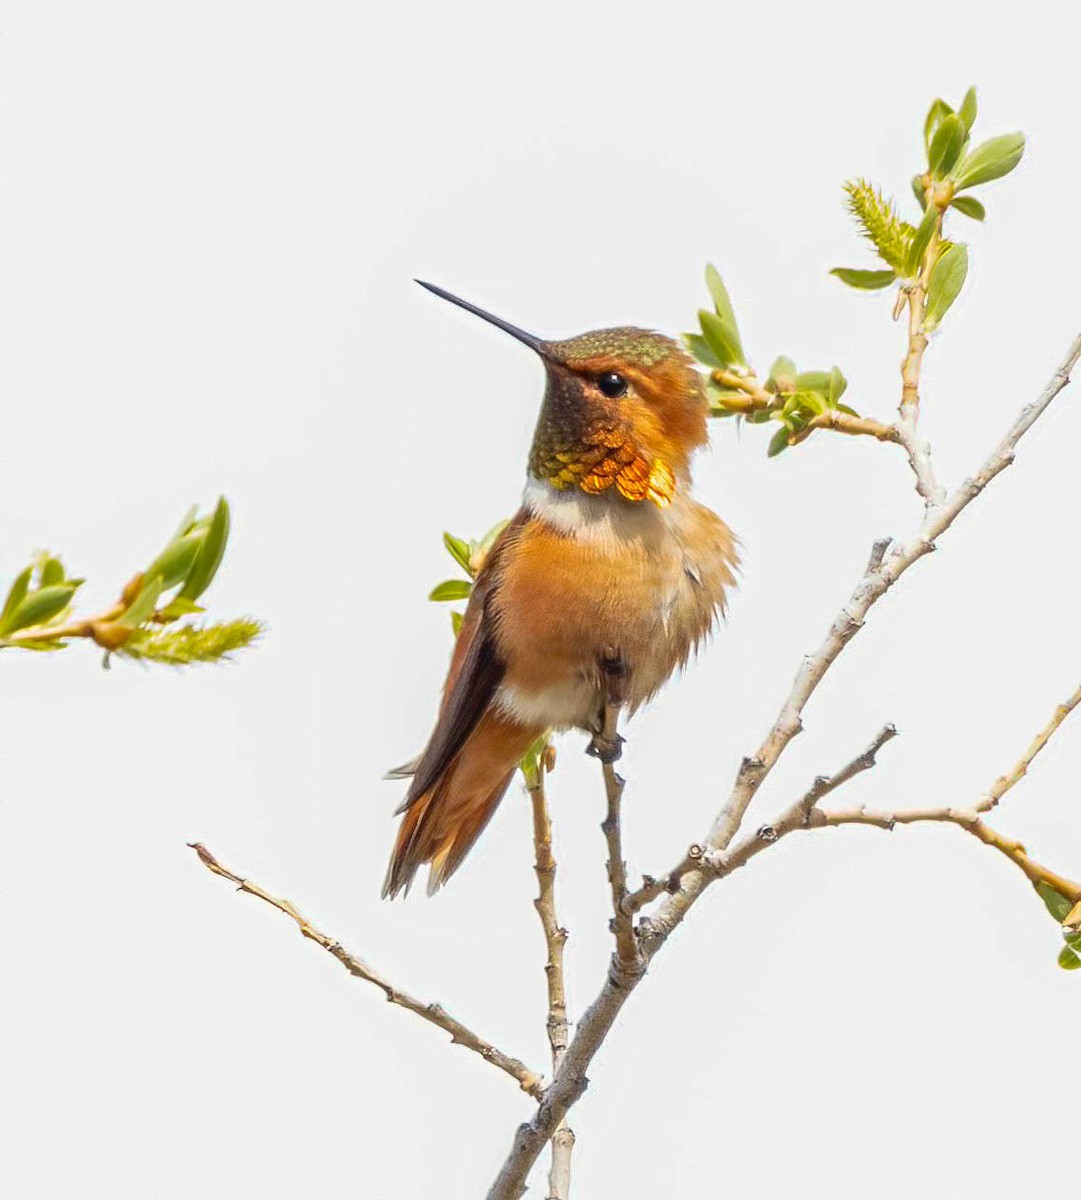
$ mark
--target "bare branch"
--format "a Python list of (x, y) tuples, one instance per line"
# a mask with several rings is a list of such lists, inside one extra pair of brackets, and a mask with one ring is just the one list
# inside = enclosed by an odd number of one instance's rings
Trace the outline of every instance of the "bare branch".
[(827, 827), (848, 824), (863, 824), (891, 830), (897, 826), (922, 822), (938, 822), (956, 825), (1006, 856), (1033, 882), (1045, 882), (1074, 903), (1081, 902), (1081, 885), (1063, 877), (1029, 857), (1024, 845), (998, 832), (979, 819), (976, 810), (972, 809), (942, 807), (904, 810), (898, 812), (872, 811), (863, 808), (828, 812), (817, 811), (811, 816), (810, 827)]
[[(532, 804), (536, 871), (539, 893), (534, 903), (544, 932), (547, 954), (545, 966), (548, 1005), (546, 1026), (551, 1052), (553, 1073), (559, 1068), (568, 1043), (568, 1029), (564, 969), (564, 955), (568, 932), (560, 926), (557, 916), (554, 891), (556, 864), (552, 850), (552, 829), (545, 788), (545, 767), (542, 760), (528, 784)], [(553, 1136), (548, 1200), (567, 1200), (570, 1191), (571, 1159), (576, 1138), (564, 1118)]]
[[(641, 962), (631, 914), (625, 906), (628, 895), (625, 864), (622, 851), (621, 804), (625, 781), (615, 770), (612, 761), (606, 756), (601, 758), (608, 811), (601, 827), (607, 841), (608, 851), (607, 873), (611, 889), (613, 913), (612, 928), (615, 938), (618, 965), (621, 971), (634, 974), (641, 970)], [(610, 703), (605, 708), (605, 719), (601, 742), (612, 747), (618, 746), (618, 705)]]
[(973, 808), (942, 807), (913, 809), (896, 812), (870, 811), (863, 808), (828, 812), (808, 810), (807, 827), (836, 826), (846, 824), (867, 824), (891, 830), (898, 825), (926, 822), (942, 822), (957, 825), (1005, 855), (1034, 882), (1045, 882), (1076, 904), (1081, 902), (1081, 887), (1031, 859), (1022, 844), (997, 832), (980, 819), (978, 814), (988, 811), (1025, 775), (1029, 766), (1067, 717), (1081, 701), (1081, 687), (1067, 701), (1057, 707), (1050, 721), (1039, 733), (1012, 769), (998, 780), (989, 793)]
[[(917, 537), (880, 559), (874, 554), (860, 582), (830, 628), (818, 651), (803, 663), (780, 714), (757, 753), (743, 761), (728, 800), (714, 822), (706, 849), (725, 852), (738, 830), (750, 802), (784, 749), (801, 728), (801, 713), (822, 678), (863, 623), (867, 612), (913, 564), (933, 549), (936, 540), (988, 483), (1012, 462), (1018, 442), (1069, 381), (1070, 372), (1081, 355), (1081, 338), (1078, 334), (1058, 370), (1035, 402), (1025, 406), (1009, 430), (976, 474), (961, 485), (942, 505), (928, 505)], [(520, 1200), (531, 1167), (565, 1115), (587, 1087), (586, 1070), (617, 1017), (628, 995), (645, 975), (610, 971), (598, 997), (581, 1018), (567, 1051), (533, 1118), (519, 1127), (509, 1152), (487, 1200)], [(639, 924), (642, 964), (647, 966), (716, 875), (710, 867), (697, 863), (681, 872), (674, 889)]]
[(190, 843), (201, 862), (212, 872), (234, 883), (241, 892), (257, 897), (292, 919), (303, 936), (315, 942), (335, 958), (354, 976), (372, 984), (381, 990), (388, 1001), (412, 1012), (449, 1034), (453, 1042), (473, 1051), (490, 1063), (513, 1078), (526, 1093), (538, 1099), (544, 1095), (543, 1078), (517, 1059), (502, 1052), (449, 1014), (439, 1004), (422, 1002), (401, 990), (334, 940), (313, 926), (291, 902), (273, 896), (258, 885), (237, 875), (222, 865), (202, 843)]
[(976, 806), (976, 812), (987, 812), (994, 808), (1006, 793), (1010, 790), (1025, 776), (1030, 765), (1065, 719), (1081, 701), (1081, 687), (1079, 687), (1067, 701), (1057, 707), (1048, 724), (1038, 733), (1029, 747), (1009, 772), (998, 779), (989, 792)]
[(813, 826), (817, 803), (852, 779), (875, 766), (877, 753), (899, 733), (894, 725), (888, 723), (879, 732), (868, 747), (834, 775), (816, 777), (809, 789), (774, 822), (759, 828), (754, 834), (744, 838), (725, 852), (707, 851), (702, 854), (701, 866), (719, 875), (726, 875), (743, 866), (757, 854), (789, 833)]
[(818, 650), (803, 662), (787, 700), (770, 733), (754, 755), (743, 760), (731, 795), (712, 827), (708, 847), (723, 850), (730, 843), (751, 800), (789, 742), (802, 729), (801, 713), (824, 675), (862, 625), (869, 610), (913, 564), (934, 549), (936, 541), (990, 481), (1013, 461), (1015, 449), (1021, 438), (1069, 381), (1069, 372), (1081, 356), (1081, 334), (1073, 342), (1065, 359), (1037, 401), (1024, 407), (1010, 429), (976, 474), (962, 483), (943, 505), (928, 509), (919, 531), (907, 544), (898, 545), (875, 566), (873, 554), (865, 574), (834, 621)]

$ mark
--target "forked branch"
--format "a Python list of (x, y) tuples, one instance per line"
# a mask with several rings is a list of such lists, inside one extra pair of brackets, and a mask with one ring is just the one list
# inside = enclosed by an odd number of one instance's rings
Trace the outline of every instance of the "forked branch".
[[(1062, 363), (1036, 401), (1026, 405), (980, 469), (939, 504), (929, 497), (920, 528), (914, 538), (888, 551), (877, 543), (863, 576), (831, 626), (818, 650), (804, 661), (778, 717), (757, 751), (743, 760), (730, 793), (697, 857), (709, 856), (707, 862), (681, 863), (672, 874), (668, 894), (659, 893), (656, 906), (639, 920), (639, 947), (644, 966), (650, 962), (717, 874), (712, 867), (713, 855), (724, 854), (738, 831), (750, 802), (793, 737), (801, 730), (803, 710), (822, 679), (861, 626), (871, 608), (910, 567), (935, 548), (935, 542), (985, 487), (1012, 462), (1018, 442), (1067, 384), (1081, 352), (1081, 335), (1075, 338)], [(523, 1195), (529, 1171), (567, 1113), (587, 1087), (586, 1071), (631, 992), (644, 977), (641, 971), (633, 975), (610, 972), (598, 996), (582, 1016), (570, 1045), (533, 1118), (519, 1127), (505, 1161), (489, 1193), (489, 1200), (516, 1200)], [(756, 835), (754, 845), (773, 843)]]

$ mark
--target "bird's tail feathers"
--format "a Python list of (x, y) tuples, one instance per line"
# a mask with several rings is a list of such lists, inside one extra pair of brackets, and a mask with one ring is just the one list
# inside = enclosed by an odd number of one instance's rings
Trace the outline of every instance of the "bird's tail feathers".
[(384, 898), (408, 891), (420, 866), (429, 864), (428, 895), (436, 892), (457, 869), (489, 821), (511, 781), (522, 756), (541, 731), (530, 729), (488, 712), (441, 776), (421, 795), (409, 796), (400, 810), (403, 814), (382, 890)]

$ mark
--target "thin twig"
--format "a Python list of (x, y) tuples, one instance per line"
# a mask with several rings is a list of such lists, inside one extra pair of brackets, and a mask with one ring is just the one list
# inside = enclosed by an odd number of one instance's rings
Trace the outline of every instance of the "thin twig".
[[(606, 839), (608, 850), (607, 873), (611, 889), (613, 914), (612, 927), (616, 944), (616, 960), (621, 971), (635, 974), (642, 968), (631, 915), (624, 906), (628, 896), (626, 869), (622, 851), (621, 802), (626, 781), (615, 771), (613, 762), (603, 759), (602, 766), (607, 805), (606, 815), (601, 827)], [(618, 726), (619, 706), (607, 703), (602, 740), (608, 747), (615, 747), (619, 744)]]
[(990, 811), (998, 802), (1026, 773), (1029, 766), (1070, 713), (1081, 703), (1081, 687), (1066, 702), (1058, 706), (1048, 724), (1043, 728), (1011, 770), (999, 779), (989, 793), (971, 809), (947, 806), (913, 809), (896, 812), (873, 811), (865, 809), (808, 812), (807, 827), (839, 826), (845, 824), (867, 824), (890, 830), (899, 825), (927, 822), (951, 823), (958, 826), (1004, 854), (1033, 882), (1045, 882), (1076, 904), (1081, 901), (1081, 885), (1064, 878), (1031, 858), (1021, 843), (998, 832), (981, 820), (979, 814)]
[(1023, 844), (996, 831), (979, 818), (975, 809), (940, 807), (897, 811), (873, 811), (862, 808), (850, 810), (818, 811), (811, 816), (810, 827), (830, 827), (848, 824), (863, 824), (891, 830), (900, 825), (928, 822), (948, 823), (958, 826), (1008, 857), (1033, 882), (1045, 882), (1072, 902), (1081, 902), (1081, 884), (1069, 880), (1030, 858)]
[[(856, 416), (834, 408), (812, 418), (802, 430), (790, 437), (789, 444), (794, 445), (804, 440), (816, 429), (825, 429), (856, 436), (870, 436), (884, 442), (900, 443), (901, 439), (898, 430), (873, 418)], [(743, 394), (725, 397), (720, 403), (726, 411), (742, 414), (777, 409), (783, 406), (785, 397), (765, 390), (753, 376), (742, 376), (721, 369), (711, 372), (711, 379), (721, 386)]]
[(525, 1064), (501, 1051), (449, 1014), (439, 1004), (422, 1002), (403, 991), (310, 923), (291, 902), (273, 896), (258, 885), (237, 875), (222, 865), (202, 843), (190, 843), (201, 862), (212, 872), (234, 883), (241, 892), (257, 897), (292, 919), (303, 936), (315, 942), (335, 958), (354, 976), (372, 984), (381, 990), (388, 1001), (412, 1012), (449, 1034), (453, 1042), (473, 1051), (490, 1063), (513, 1078), (526, 1093), (539, 1100), (544, 1094), (544, 1083), (541, 1075), (529, 1069)]
[(918, 278), (912, 286), (903, 290), (909, 313), (907, 350), (902, 365), (902, 392), (897, 430), (916, 480), (916, 489), (929, 510), (945, 502), (945, 492), (937, 482), (929, 446), (921, 439), (918, 427), (920, 408), (919, 386), (922, 361), (928, 342), (925, 326), (927, 291), (932, 270), (939, 254), (941, 219), (940, 213), (937, 227), (924, 254)]
[[(564, 957), (568, 932), (559, 924), (555, 903), (556, 862), (552, 850), (552, 829), (545, 788), (545, 769), (543, 757), (529, 781), (529, 792), (532, 804), (536, 875), (538, 882), (538, 895), (534, 902), (544, 933), (547, 955), (545, 966), (547, 989), (547, 1029), (553, 1073), (558, 1070), (568, 1043), (568, 1024), (565, 988)], [(570, 1191), (571, 1161), (575, 1140), (574, 1133), (564, 1118), (553, 1135), (548, 1200), (567, 1200)]]
[(1081, 687), (1079, 687), (1067, 701), (1057, 706), (1048, 724), (1038, 733), (1029, 747), (1009, 772), (998, 779), (985, 797), (976, 806), (976, 811), (981, 813), (992, 810), (1007, 792), (1013, 788), (1026, 774), (1030, 765), (1065, 719), (1081, 702)]
[(853, 436), (869, 436), (883, 442), (898, 443), (902, 440), (896, 426), (884, 424), (873, 418), (857, 416), (835, 409), (830, 409), (816, 415), (798, 432), (789, 437), (789, 445), (795, 445), (806, 439), (813, 432), (820, 429), (829, 430)]
[[(14, 647), (22, 645), (55, 641), (72, 638), (90, 638), (106, 649), (114, 649), (115, 645), (110, 638), (110, 632), (117, 628), (113, 623), (123, 614), (127, 606), (122, 600), (94, 616), (72, 618), (65, 623), (49, 626), (39, 626), (17, 631), (0, 640), (0, 647)], [(132, 630), (125, 630), (128, 635)]]
[(752, 835), (744, 838), (724, 852), (705, 851), (698, 857), (700, 866), (719, 875), (726, 875), (745, 865), (757, 854), (791, 832), (811, 827), (815, 822), (814, 815), (821, 800), (860, 774), (874, 768), (877, 754), (898, 732), (894, 725), (888, 723), (879, 732), (867, 748), (832, 776), (817, 776), (805, 793), (785, 810), (777, 820), (761, 827)]
[[(710, 833), (709, 850), (726, 850), (759, 786), (801, 726), (801, 713), (822, 678), (863, 623), (869, 610), (913, 564), (933, 549), (935, 542), (990, 481), (1012, 462), (1017, 443), (1068, 383), (1070, 372), (1081, 355), (1080, 334), (1036, 402), (1026, 405), (983, 466), (940, 506), (928, 506), (918, 535), (876, 563), (874, 555), (861, 581), (831, 627), (818, 651), (804, 662), (778, 718), (756, 754), (743, 761), (732, 790)], [(520, 1200), (529, 1171), (569, 1109), (577, 1102), (587, 1086), (586, 1070), (616, 1020), (628, 996), (645, 975), (628, 976), (610, 972), (599, 993), (578, 1022), (573, 1039), (533, 1118), (518, 1128), (505, 1161), (488, 1194), (488, 1200)], [(657, 907), (640, 921), (640, 949), (646, 964), (657, 954), (716, 875), (698, 863), (680, 876), (673, 892), (661, 898)]]

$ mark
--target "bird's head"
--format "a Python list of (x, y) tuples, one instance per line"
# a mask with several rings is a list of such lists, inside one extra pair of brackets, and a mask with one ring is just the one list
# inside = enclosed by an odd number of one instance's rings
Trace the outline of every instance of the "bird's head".
[(560, 341), (542, 340), (430, 284), (422, 283), (428, 290), (488, 321), (533, 349), (543, 361), (547, 375), (547, 385), (530, 455), (529, 474), (559, 490), (579, 489), (592, 495), (614, 491), (629, 502), (648, 500), (663, 508), (670, 504), (678, 486), (689, 481), (691, 454), (706, 441), (707, 405), (700, 376), (689, 357), (674, 340), (658, 333), (629, 326), (598, 330)]

